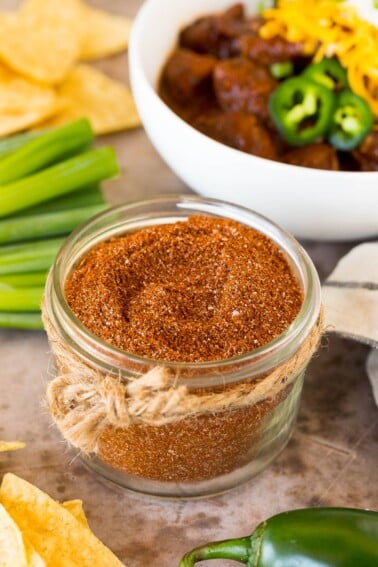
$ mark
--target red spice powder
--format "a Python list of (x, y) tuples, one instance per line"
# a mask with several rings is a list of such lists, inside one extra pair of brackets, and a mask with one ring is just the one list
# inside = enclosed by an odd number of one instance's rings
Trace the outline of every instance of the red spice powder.
[(260, 449), (260, 439), (269, 434), (271, 443), (282, 443), (277, 425), (282, 422), (283, 430), (294, 418), (282, 404), (291, 391), (291, 386), (281, 391), (274, 399), (267, 399), (247, 407), (229, 411), (205, 414), (160, 426), (149, 426), (142, 424), (135, 424), (126, 429), (118, 429), (109, 425), (101, 435), (99, 455), (104, 463), (133, 475), (155, 480), (179, 482), (208, 480), (231, 472), (250, 463), (256, 456)]
[[(67, 281), (65, 291), (68, 303), (80, 320), (95, 334), (125, 351), (159, 360), (193, 362), (226, 359), (252, 350), (272, 340), (284, 331), (297, 315), (303, 301), (301, 287), (284, 253), (267, 237), (253, 229), (234, 221), (198, 215), (181, 222), (157, 225), (98, 244), (85, 255), (74, 268)], [(259, 454), (261, 439), (271, 436), (269, 443), (277, 443), (280, 438), (276, 429), (285, 428), (292, 422), (295, 403), (287, 396), (296, 394), (290, 385), (277, 395), (244, 408), (194, 416), (161, 426), (154, 426), (138, 423), (121, 430), (109, 425), (101, 435), (98, 455), (105, 463), (124, 472), (145, 478), (173, 482), (199, 481), (214, 478), (244, 466)]]
[(252, 350), (271, 341), (285, 330), (299, 312), (303, 299), (302, 291), (285, 255), (274, 242), (259, 232), (236, 221), (199, 215), (183, 221), (155, 226), (98, 244), (85, 255), (74, 268), (66, 283), (65, 292), (68, 303), (76, 315), (90, 331), (115, 346), (128, 352), (155, 359), (169, 361), (192, 362), (227, 359)]

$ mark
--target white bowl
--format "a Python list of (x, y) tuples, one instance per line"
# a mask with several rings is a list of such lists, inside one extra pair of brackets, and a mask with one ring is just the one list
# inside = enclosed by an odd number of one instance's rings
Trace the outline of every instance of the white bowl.
[[(131, 83), (137, 106), (146, 132), (159, 153), (175, 173), (191, 188), (202, 195), (235, 202), (256, 210), (277, 222), (300, 238), (323, 240), (347, 240), (368, 238), (378, 234), (378, 172), (347, 172), (319, 170), (284, 164), (244, 153), (215, 141), (197, 131), (172, 112), (157, 94), (156, 88), (163, 64), (176, 43), (179, 30), (200, 15), (220, 11), (231, 5), (233, 0), (147, 0), (137, 16), (132, 31), (129, 52)], [(250, 14), (257, 10), (259, 0), (245, 0), (245, 4)]]

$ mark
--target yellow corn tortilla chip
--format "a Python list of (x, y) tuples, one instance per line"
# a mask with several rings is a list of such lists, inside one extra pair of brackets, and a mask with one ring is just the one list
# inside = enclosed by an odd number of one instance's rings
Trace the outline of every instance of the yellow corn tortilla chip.
[(66, 509), (38, 488), (11, 473), (7, 473), (3, 479), (0, 490), (0, 502), (20, 528), (23, 534), (30, 542), (33, 547), (45, 561), (47, 565), (58, 567), (122, 567), (122, 564), (109, 549), (104, 546), (88, 528), (84, 526)]
[(5, 508), (0, 503), (0, 567), (46, 567), (46, 564), (33, 548), (30, 543), (23, 536), (18, 526), (7, 512)]
[(12, 442), (0, 441), (0, 452), (12, 451), (20, 449), (25, 447), (25, 443), (23, 442), (16, 441)]
[[(0, 567), (45, 567), (46, 563), (34, 549), (28, 540), (23, 537), (21, 531), (2, 505), (0, 503)], [(89, 529), (86, 517), (83, 508), (81, 499), (62, 502), (62, 506), (72, 514), (81, 524)]]
[(81, 524), (89, 529), (89, 525), (83, 508), (82, 501), (78, 499), (74, 500), (64, 501), (61, 505), (74, 516), (74, 518), (78, 520)]
[(103, 58), (126, 50), (128, 45), (132, 22), (130, 19), (93, 8), (85, 7), (84, 21), (86, 25), (86, 31), (83, 35), (83, 39), (81, 45), (81, 59), (88, 60)]
[(21, 9), (21, 13), (36, 18), (37, 14), (40, 21), (47, 17), (49, 22), (59, 21), (59, 25), (62, 25), (62, 20), (69, 26), (73, 33), (80, 41), (80, 58), (90, 60), (101, 58), (123, 51), (127, 48), (131, 26), (131, 20), (124, 17), (93, 8), (80, 0), (26, 0)]
[(23, 130), (51, 116), (60, 108), (58, 104), (59, 98), (55, 90), (50, 87), (37, 84), (0, 65), (0, 137)]
[(53, 26), (61, 26), (70, 30), (71, 33), (80, 43), (85, 32), (85, 24), (82, 20), (84, 5), (81, 0), (25, 0), (22, 5), (18, 13), (24, 18), (28, 18), (40, 22), (47, 21)]
[(17, 525), (12, 518), (7, 512), (5, 508), (0, 504), (0, 563), (1, 567), (28, 567), (26, 551), (22, 534)]
[[(1, 38), (0, 45), (0, 59), (9, 67), (25, 76), (37, 81), (48, 84), (55, 84), (61, 81), (78, 58), (80, 54), (81, 37), (78, 30), (77, 21), (72, 16), (71, 11), (65, 12), (66, 0), (44, 0), (45, 10), (36, 10), (28, 9), (12, 14), (7, 13), (0, 21)], [(53, 4), (60, 7), (60, 11), (48, 7)]]
[(132, 94), (126, 86), (108, 77), (98, 70), (88, 65), (80, 64), (73, 68), (65, 80), (58, 88), (58, 93), (65, 101), (65, 108), (40, 127), (53, 127), (84, 116), (89, 119), (95, 134), (101, 134), (128, 129), (140, 126), (140, 121)]
[(42, 558), (35, 550), (31, 545), (29, 541), (25, 538), (24, 537), (24, 541), (27, 558), (27, 566), (30, 567), (47, 567), (46, 563)]

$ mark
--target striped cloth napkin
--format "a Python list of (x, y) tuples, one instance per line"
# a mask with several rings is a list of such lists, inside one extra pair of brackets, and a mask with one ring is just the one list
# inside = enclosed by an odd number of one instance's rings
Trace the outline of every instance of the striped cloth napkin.
[(363, 243), (353, 249), (341, 259), (334, 270), (323, 284), (322, 293), (325, 310), (325, 319), (326, 329), (331, 332), (335, 332), (345, 337), (354, 339), (365, 343), (373, 347), (367, 361), (367, 372), (372, 385), (375, 400), (378, 406), (378, 242)]

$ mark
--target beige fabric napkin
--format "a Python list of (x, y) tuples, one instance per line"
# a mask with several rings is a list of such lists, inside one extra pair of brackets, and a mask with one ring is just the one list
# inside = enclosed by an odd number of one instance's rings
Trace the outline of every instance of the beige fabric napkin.
[(378, 242), (360, 244), (343, 257), (323, 285), (322, 293), (325, 310), (325, 322), (327, 330), (365, 343), (375, 348), (368, 357), (367, 370), (372, 386), (375, 399), (378, 406), (378, 350), (378, 323)]

